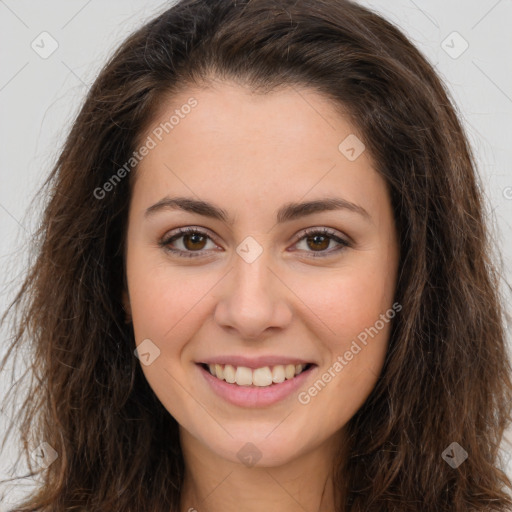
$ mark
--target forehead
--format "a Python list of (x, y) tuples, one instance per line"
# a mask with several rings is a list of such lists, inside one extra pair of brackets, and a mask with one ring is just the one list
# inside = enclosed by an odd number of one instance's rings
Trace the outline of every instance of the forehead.
[(378, 201), (385, 188), (382, 178), (376, 173), (368, 152), (364, 151), (355, 159), (347, 159), (345, 140), (360, 142), (357, 151), (362, 147), (361, 137), (346, 116), (341, 115), (330, 100), (313, 90), (289, 86), (267, 94), (255, 94), (248, 88), (229, 82), (221, 82), (205, 88), (188, 88), (166, 99), (144, 135), (144, 140), (151, 138), (154, 146), (141, 161), (137, 169), (135, 193), (141, 190), (155, 201), (174, 189), (204, 197), (214, 192), (221, 194), (234, 191), (261, 204), (272, 197), (278, 198), (285, 194), (294, 201), (308, 194), (332, 192), (334, 188), (354, 201), (361, 200), (363, 196)]
[[(309, 139), (313, 145), (325, 151), (329, 142), (334, 142), (334, 150), (337, 146), (336, 141), (340, 133), (353, 133), (356, 129), (349, 124), (345, 117), (336, 112), (341, 108), (318, 92), (311, 89), (295, 86), (283, 86), (270, 93), (256, 93), (247, 87), (231, 82), (214, 82), (203, 88), (189, 88), (164, 99), (147, 134), (160, 125), (166, 132), (161, 136), (187, 144), (191, 130), (195, 134), (194, 140), (204, 135), (210, 140), (202, 142), (214, 145), (220, 145), (228, 142), (234, 146), (241, 144), (248, 150), (263, 142), (271, 146), (284, 146)], [(334, 137), (325, 141), (325, 135), (329, 132)], [(192, 109), (187, 106), (191, 103), (196, 103)], [(320, 140), (325, 142), (319, 145)]]

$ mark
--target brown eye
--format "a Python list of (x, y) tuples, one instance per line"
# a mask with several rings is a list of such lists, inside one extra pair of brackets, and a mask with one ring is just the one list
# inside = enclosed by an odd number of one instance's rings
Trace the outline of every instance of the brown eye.
[(199, 233), (194, 233), (183, 235), (183, 244), (185, 248), (192, 251), (195, 250), (199, 250), (204, 249), (205, 244), (206, 246), (207, 237)]
[[(179, 256), (191, 257), (202, 256), (211, 249), (219, 248), (218, 247), (207, 233), (197, 228), (189, 227), (185, 228), (181, 228), (173, 235), (164, 237), (158, 244), (167, 251)], [(207, 246), (210, 242), (211, 246)]]
[(314, 250), (320, 250), (320, 251), (324, 250), (328, 248), (330, 243), (330, 238), (327, 237), (322, 235), (315, 235), (307, 237), (308, 248), (309, 247)]
[[(308, 256), (313, 257), (326, 257), (338, 253), (350, 245), (350, 243), (339, 236), (336, 231), (333, 231), (327, 228), (313, 228), (306, 231), (296, 244), (297, 248)], [(330, 250), (331, 242), (335, 245)]]

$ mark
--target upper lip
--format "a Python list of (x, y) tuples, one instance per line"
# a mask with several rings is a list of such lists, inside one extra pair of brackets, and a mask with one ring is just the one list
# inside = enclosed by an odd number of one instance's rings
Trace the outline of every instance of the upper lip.
[(294, 357), (274, 355), (270, 355), (255, 357), (248, 357), (236, 355), (227, 355), (223, 356), (217, 356), (201, 360), (199, 363), (210, 365), (211, 364), (217, 364), (224, 365), (229, 364), (237, 367), (241, 366), (253, 369), (260, 368), (267, 366), (285, 365), (292, 364), (296, 365), (299, 364), (314, 364), (310, 361)]

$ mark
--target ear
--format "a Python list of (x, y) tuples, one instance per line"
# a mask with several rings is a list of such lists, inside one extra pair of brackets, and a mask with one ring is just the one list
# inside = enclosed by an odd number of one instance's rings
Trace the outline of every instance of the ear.
[(127, 324), (132, 322), (131, 310), (131, 306), (129, 297), (128, 293), (126, 289), (124, 289), (122, 293), (122, 300), (123, 308), (125, 312), (125, 323), (128, 323)]

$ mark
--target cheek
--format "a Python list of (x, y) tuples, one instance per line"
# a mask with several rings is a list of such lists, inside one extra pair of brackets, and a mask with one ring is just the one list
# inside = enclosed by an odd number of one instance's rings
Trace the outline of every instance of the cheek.
[(324, 335), (318, 338), (323, 347), (325, 355), (316, 377), (308, 388), (302, 389), (298, 401), (305, 406), (312, 429), (328, 428), (333, 432), (341, 426), (346, 424), (361, 407), (372, 391), (381, 372), (387, 350), (390, 330), (395, 313), (392, 307), (393, 291), (383, 273), (370, 271), (366, 268), (359, 271), (354, 270), (335, 280), (325, 280), (323, 292), (312, 296), (309, 305), (311, 310), (318, 311), (323, 323), (330, 328), (323, 330)]
[[(364, 262), (361, 257), (357, 265), (347, 266), (334, 273), (326, 274), (322, 277), (316, 278), (314, 288), (309, 282), (306, 303), (309, 308), (316, 313), (328, 329), (324, 330), (334, 339), (333, 343), (341, 348), (345, 345), (347, 340), (357, 337), (359, 333), (370, 327), (391, 307), (394, 294), (393, 268), (386, 268), (377, 262)], [(368, 260), (375, 259), (373, 255)]]
[(140, 256), (134, 251), (133, 257), (128, 268), (130, 291), (130, 301), (134, 330), (137, 342), (145, 338), (153, 339), (168, 349), (170, 344), (175, 348), (179, 348), (179, 339), (186, 339), (187, 330), (199, 312), (210, 290), (214, 287), (216, 280), (212, 273), (205, 273), (200, 279), (197, 275), (197, 269), (178, 269), (160, 258), (159, 262), (153, 263), (150, 258)]
[[(311, 397), (318, 393), (323, 395), (326, 403), (341, 401), (342, 406), (336, 408), (340, 416), (337, 421), (345, 422), (358, 410), (373, 388), (382, 369), (388, 345), (390, 329), (395, 312), (392, 307), (394, 292), (395, 261), (381, 252), (369, 251), (365, 253), (353, 253), (354, 259), (334, 274), (327, 275), (316, 281), (315, 292), (308, 295), (308, 307), (317, 314), (327, 328), (322, 329), (323, 336), (319, 337), (326, 355), (322, 362), (319, 377), (322, 381), (315, 389), (311, 389)], [(320, 407), (321, 398), (314, 407)]]
[[(195, 269), (196, 279), (191, 279), (195, 270), (177, 269), (165, 261), (154, 262), (147, 254), (133, 250), (128, 267), (130, 300), (134, 333), (137, 345), (148, 339), (159, 349), (158, 356), (147, 365), (143, 364), (141, 359), (141, 368), (150, 386), (160, 401), (180, 423), (187, 425), (191, 418), (202, 414), (195, 401), (189, 398), (196, 395), (193, 382), (186, 385), (189, 367), (183, 367), (180, 362), (187, 343), (197, 331), (200, 317), (208, 303), (208, 292), (218, 280), (205, 272), (204, 279), (197, 278), (197, 269)], [(209, 418), (201, 418), (206, 422)]]

